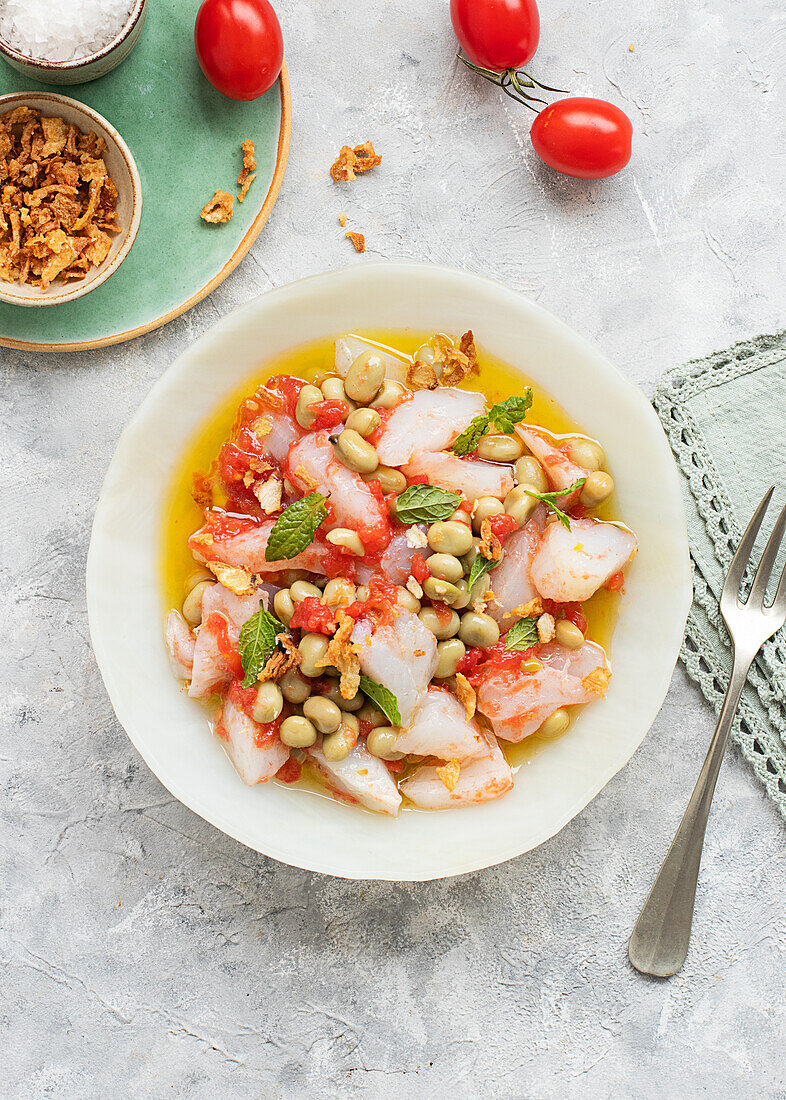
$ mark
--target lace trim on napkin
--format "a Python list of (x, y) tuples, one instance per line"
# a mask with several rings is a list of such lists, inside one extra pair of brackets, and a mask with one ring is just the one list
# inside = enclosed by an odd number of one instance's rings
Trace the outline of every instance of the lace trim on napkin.
[[(692, 362), (667, 373), (659, 384), (654, 403), (724, 574), (741, 535), (732, 504), (700, 429), (685, 402), (705, 390), (786, 359), (786, 332), (738, 344), (730, 349)], [(786, 633), (782, 631), (763, 648), (752, 669), (731, 734), (782, 814), (786, 819)], [(694, 602), (688, 619), (681, 657), (689, 675), (697, 684), (718, 713), (729, 678), (730, 643), (720, 612), (718, 600), (696, 562), (692, 559)]]

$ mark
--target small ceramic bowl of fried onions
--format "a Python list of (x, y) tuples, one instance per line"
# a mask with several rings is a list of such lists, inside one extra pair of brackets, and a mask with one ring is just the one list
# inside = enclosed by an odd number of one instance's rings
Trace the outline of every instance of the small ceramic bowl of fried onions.
[(141, 222), (142, 192), (140, 176), (128, 146), (110, 122), (91, 108), (59, 93), (37, 92), (0, 95), (0, 300), (27, 307), (58, 305), (75, 300), (100, 286), (119, 268), (134, 243)]

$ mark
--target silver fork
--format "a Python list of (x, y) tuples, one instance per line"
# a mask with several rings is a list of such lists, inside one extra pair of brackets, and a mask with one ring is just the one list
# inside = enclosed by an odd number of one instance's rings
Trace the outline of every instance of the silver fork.
[(772, 604), (765, 604), (767, 586), (786, 530), (786, 507), (781, 511), (763, 553), (746, 602), (740, 600), (740, 588), (758, 532), (774, 491), (773, 486), (765, 495), (750, 522), (733, 557), (722, 592), (720, 608), (733, 643), (733, 666), (727, 691), (707, 756), (685, 813), (630, 938), (628, 952), (631, 963), (640, 972), (658, 977), (669, 977), (676, 973), (685, 961), (689, 944), (697, 882), (708, 815), (731, 726), (750, 667), (761, 646), (786, 623), (786, 566), (783, 571)]

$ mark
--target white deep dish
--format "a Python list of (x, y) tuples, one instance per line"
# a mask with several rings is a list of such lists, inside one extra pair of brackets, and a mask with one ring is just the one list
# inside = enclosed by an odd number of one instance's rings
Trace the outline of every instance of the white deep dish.
[[(468, 872), (504, 861), (542, 844), (582, 810), (626, 763), (645, 736), (662, 704), (679, 650), (691, 596), (687, 538), (676, 465), (650, 403), (598, 351), (542, 308), (491, 280), (431, 265), (379, 262), (307, 279), (263, 295), (218, 323), (177, 360), (149, 394), (123, 434), (107, 474), (96, 512), (86, 574), (92, 643), (116, 714), (152, 771), (179, 800), (226, 833), (257, 851), (298, 867), (358, 879), (425, 880)], [(405, 329), (459, 332), (472, 327), (479, 347), (505, 360), (552, 395), (587, 433), (602, 440), (616, 484), (618, 511), (638, 534), (640, 553), (626, 573), (626, 590), (612, 644), (613, 677), (605, 701), (587, 707), (562, 738), (542, 748), (516, 775), (515, 787), (503, 800), (446, 812), (406, 812), (392, 820), (276, 783), (245, 787), (209, 729), (203, 709), (187, 698), (170, 671), (162, 632), (164, 615), (160, 556), (164, 505), (173, 472), (196, 431), (245, 379), (252, 379), (266, 360), (305, 342), (358, 329)]]

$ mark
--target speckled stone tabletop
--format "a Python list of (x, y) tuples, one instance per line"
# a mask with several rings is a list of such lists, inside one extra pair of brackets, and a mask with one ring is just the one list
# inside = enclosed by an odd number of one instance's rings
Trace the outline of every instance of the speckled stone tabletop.
[[(163, 330), (116, 349), (53, 357), (2, 351), (2, 666), (0, 973), (0, 1096), (18, 1098), (296, 1097), (785, 1098), (786, 830), (736, 749), (724, 764), (708, 831), (691, 952), (684, 970), (668, 983), (643, 979), (626, 964), (626, 939), (693, 786), (713, 720), (697, 690), (678, 668), (663, 711), (641, 749), (587, 810), (538, 851), (486, 872), (426, 885), (356, 884), (294, 870), (242, 848), (174, 801), (143, 764), (114, 718), (89, 646), (83, 572), (95, 502), (119, 433), (143, 396), (176, 356), (219, 318), (256, 294), (304, 275), (380, 257), (427, 259), (494, 275), (537, 300), (594, 341), (648, 395), (664, 368), (785, 324), (786, 15), (780, 0), (706, 4), (541, 1), (542, 44), (532, 70), (546, 82), (612, 100), (630, 112), (636, 133), (633, 163), (615, 180), (588, 184), (557, 177), (536, 160), (528, 140), (528, 114), (469, 76), (454, 60), (447, 0), (279, 1), (293, 86), (294, 140), (282, 195), (265, 231), (244, 263), (208, 300)], [(340, 144), (371, 138), (384, 158), (381, 168), (343, 189), (326, 172)], [(367, 256), (356, 256), (336, 222), (341, 209), (367, 237)]]

